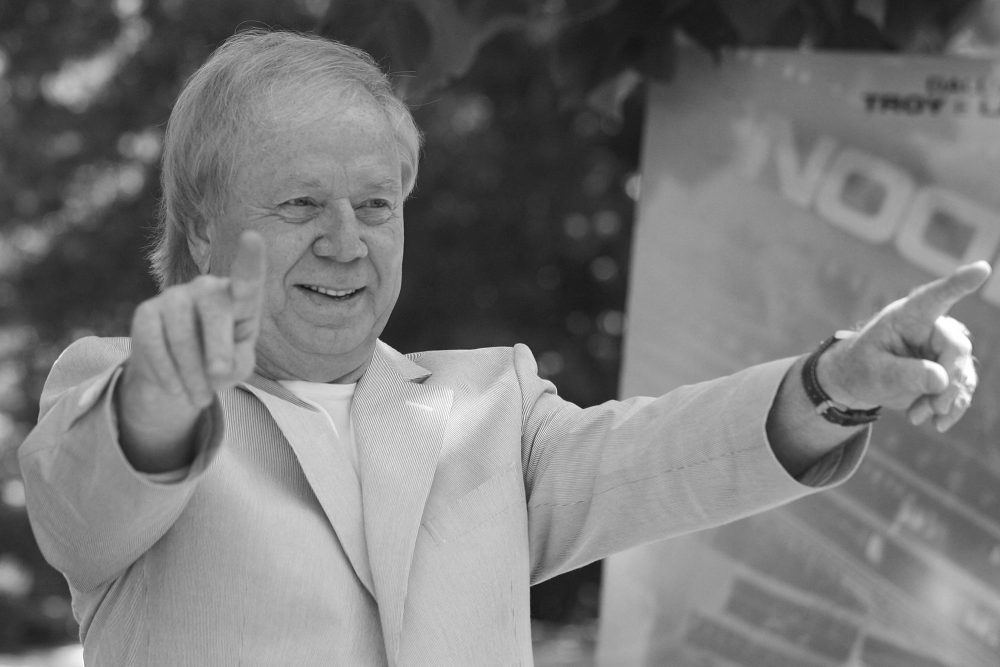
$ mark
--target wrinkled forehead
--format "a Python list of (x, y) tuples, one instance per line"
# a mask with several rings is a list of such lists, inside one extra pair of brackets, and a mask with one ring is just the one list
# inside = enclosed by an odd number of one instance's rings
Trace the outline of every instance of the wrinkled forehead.
[(325, 76), (294, 80), (270, 82), (266, 87), (252, 94), (250, 118), (256, 122), (268, 123), (278, 119), (291, 121), (295, 120), (308, 121), (326, 117), (333, 113), (349, 108), (380, 115), (388, 120), (385, 112), (376, 101), (373, 95), (358, 82)]
[(260, 105), (241, 132), (239, 144), (232, 156), (231, 177), (229, 181), (230, 194), (247, 194), (246, 190), (282, 189), (283, 184), (317, 189), (323, 183), (325, 195), (345, 196), (352, 191), (369, 189), (376, 183), (394, 182), (397, 190), (402, 188), (403, 164), (397, 139), (392, 126), (381, 108), (368, 95), (320, 94), (314, 95), (294, 95), (276, 98)]
[[(239, 130), (241, 148), (258, 146), (262, 141), (280, 141), (286, 137), (315, 131), (315, 127), (329, 124), (345, 117), (366, 128), (365, 141), (377, 140), (381, 149), (394, 150), (402, 164), (413, 162), (395, 121), (383, 107), (377, 103), (372, 94), (356, 82), (308, 81), (298, 86), (276, 85), (253, 101), (245, 122)], [(352, 137), (347, 136), (340, 139), (350, 141)]]

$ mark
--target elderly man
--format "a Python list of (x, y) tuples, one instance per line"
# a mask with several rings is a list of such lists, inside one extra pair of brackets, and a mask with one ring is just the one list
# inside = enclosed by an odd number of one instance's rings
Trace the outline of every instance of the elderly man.
[(583, 409), (561, 400), (524, 347), (400, 354), (378, 340), (399, 292), (403, 242), (403, 203), (416, 178), (419, 140), (413, 121), (370, 58), (354, 49), (311, 36), (253, 31), (234, 36), (189, 80), (171, 115), (164, 146), (162, 230), (153, 264), (164, 290), (137, 308), (129, 339), (83, 339), (60, 356), (44, 389), (40, 422), (20, 450), (31, 521), (44, 554), (69, 580), (88, 665), (426, 665), (531, 664), (529, 585), (630, 546), (731, 521), (841, 482), (857, 466), (879, 406), (909, 410), (911, 419), (949, 428), (967, 409), (976, 382), (967, 330), (945, 312), (988, 277), (986, 263), (971, 264), (887, 307), (862, 330), (834, 339), (810, 356), (774, 362), (655, 398), (636, 398)]

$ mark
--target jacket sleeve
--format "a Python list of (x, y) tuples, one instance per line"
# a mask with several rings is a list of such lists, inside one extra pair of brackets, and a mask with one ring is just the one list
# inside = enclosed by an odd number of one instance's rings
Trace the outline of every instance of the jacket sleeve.
[(788, 359), (757, 366), (724, 378), (676, 389), (658, 398), (638, 397), (583, 409), (558, 397), (552, 384), (538, 377), (534, 358), (525, 346), (515, 347), (514, 364), (521, 390), (523, 423), (522, 459), (527, 497), (532, 584), (634, 546), (724, 524), (754, 514), (842, 482), (856, 469), (867, 446), (869, 429), (845, 442), (797, 479), (789, 475), (775, 457), (766, 436), (765, 423), (781, 381), (794, 359)]
[(39, 422), (19, 448), (19, 460), (26, 491), (28, 515), (36, 538), (46, 560), (65, 575), (73, 588), (87, 592), (116, 577), (144, 553), (171, 527), (206, 471), (222, 439), (223, 417), (217, 401), (204, 416), (198, 430), (198, 453), (184, 475), (167, 484), (133, 469), (119, 447), (117, 423), (112, 396), (130, 347), (127, 339), (101, 339), (90, 337), (75, 342), (57, 360), (47, 380), (41, 397)]

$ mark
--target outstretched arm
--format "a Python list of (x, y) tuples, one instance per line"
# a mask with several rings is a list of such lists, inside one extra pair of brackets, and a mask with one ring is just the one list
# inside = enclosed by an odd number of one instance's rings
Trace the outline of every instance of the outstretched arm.
[[(245, 237), (229, 277), (203, 277), (165, 292), (140, 306), (133, 322), (133, 340), (82, 339), (70, 347), (55, 364), (42, 395), (40, 422), (19, 449), (20, 464), (26, 485), (29, 514), (38, 543), (49, 562), (64, 573), (74, 588), (81, 591), (98, 590), (138, 558), (168, 530), (184, 508), (222, 440), (222, 413), (214, 395), (252, 373), (264, 258), (260, 237)], [(186, 468), (184, 475), (168, 485), (147, 474)], [(212, 363), (220, 361), (224, 366), (216, 371)]]

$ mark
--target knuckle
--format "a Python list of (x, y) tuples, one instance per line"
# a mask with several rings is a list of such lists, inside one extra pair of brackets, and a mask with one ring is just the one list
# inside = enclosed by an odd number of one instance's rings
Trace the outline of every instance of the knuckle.
[(187, 285), (176, 286), (164, 291), (160, 298), (164, 309), (171, 311), (176, 311), (190, 306), (191, 300), (190, 290)]
[(971, 355), (972, 349), (972, 343), (968, 338), (961, 334), (958, 335), (951, 338), (951, 344), (960, 356), (967, 357)]
[(972, 353), (973, 347), (972, 341), (967, 337), (963, 335), (963, 336), (960, 340), (959, 348), (963, 356), (970, 357)]
[(234, 366), (234, 376), (237, 381), (242, 381), (251, 375), (255, 366), (255, 355), (252, 348), (245, 348), (242, 352), (236, 355)]
[(225, 279), (211, 274), (205, 274), (195, 278), (189, 283), (194, 290), (201, 291), (213, 291), (218, 289), (225, 283)]
[(159, 320), (160, 314), (160, 304), (158, 298), (154, 298), (141, 302), (135, 309), (132, 320), (133, 329), (143, 330), (154, 325)]
[(951, 376), (952, 383), (961, 388), (970, 390), (975, 388), (978, 383), (978, 375), (974, 365), (970, 360), (957, 364)]
[(972, 390), (978, 385), (978, 377), (974, 368), (969, 367), (962, 370), (959, 375), (956, 381), (964, 388)]
[(946, 390), (932, 399), (931, 404), (935, 413), (939, 414), (945, 414), (949, 411), (956, 395), (952, 390)]
[(949, 316), (941, 317), (936, 323), (948, 341), (953, 346), (962, 354), (970, 354), (972, 350), (972, 343), (969, 331), (965, 325), (959, 321)]
[(211, 392), (210, 383), (206, 377), (199, 373), (189, 373), (187, 383), (193, 400), (201, 400), (206, 394)]
[(140, 303), (135, 310), (134, 317), (139, 318), (148, 316), (156, 310), (155, 299), (150, 299)]

